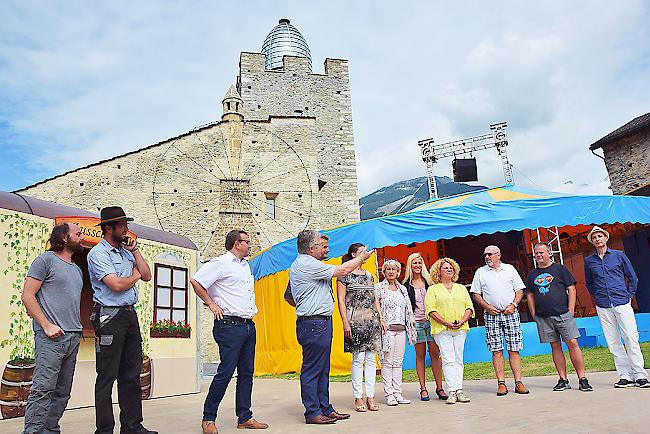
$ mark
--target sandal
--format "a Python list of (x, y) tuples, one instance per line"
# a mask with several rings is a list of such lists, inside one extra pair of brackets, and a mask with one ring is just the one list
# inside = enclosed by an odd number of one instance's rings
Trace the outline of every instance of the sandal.
[(420, 388), (420, 397), (421, 401), (429, 401), (430, 399), (428, 391), (425, 386), (424, 388)]
[[(360, 397), (359, 399), (355, 399), (355, 410), (358, 412), (366, 412), (367, 409), (363, 402), (363, 401)], [(360, 400), (361, 404), (358, 403)]]
[(445, 402), (448, 398), (448, 396), (445, 392), (443, 388), (438, 388), (440, 389), (436, 389), (435, 392), (439, 400), (445, 400)]
[(375, 403), (371, 403), (368, 398), (366, 401), (366, 404), (369, 410), (372, 411), (377, 411), (379, 410), (379, 406)]

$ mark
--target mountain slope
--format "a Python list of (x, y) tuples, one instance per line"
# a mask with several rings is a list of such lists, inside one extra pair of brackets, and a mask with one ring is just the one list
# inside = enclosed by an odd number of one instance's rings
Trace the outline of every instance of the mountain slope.
[[(380, 189), (363, 197), (359, 200), (361, 220), (408, 211), (423, 203), (429, 199), (429, 194), (426, 176), (398, 182)], [(485, 188), (486, 187), (453, 182), (449, 177), (436, 177), (439, 197), (444, 197)]]

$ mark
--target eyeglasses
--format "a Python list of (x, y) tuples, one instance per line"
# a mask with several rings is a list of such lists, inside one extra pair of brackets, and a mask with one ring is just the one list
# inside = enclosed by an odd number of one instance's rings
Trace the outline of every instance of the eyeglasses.
[(497, 255), (500, 253), (498, 252), (486, 252), (485, 251), (484, 256), (488, 256)]
[(244, 239), (240, 239), (236, 241), (244, 242), (250, 245), (250, 240)]

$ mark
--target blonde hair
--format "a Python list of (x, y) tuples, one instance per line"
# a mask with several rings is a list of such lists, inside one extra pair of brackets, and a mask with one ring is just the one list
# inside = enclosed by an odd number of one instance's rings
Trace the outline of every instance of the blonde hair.
[(454, 270), (454, 274), (452, 278), (452, 282), (457, 282), (459, 276), (460, 268), (459, 264), (454, 260), (450, 258), (444, 257), (439, 259), (435, 262), (431, 268), (430, 273), (432, 281), (434, 284), (442, 282), (441, 281), (440, 271), (443, 264), (446, 263), (450, 264)]
[(401, 263), (395, 259), (386, 259), (383, 264), (381, 270), (383, 275), (384, 273), (385, 275), (385, 268), (389, 265), (397, 266), (396, 267), (398, 271), (398, 277), (400, 272), (401, 274)]
[(405, 275), (402, 283), (405, 284), (408, 282), (410, 283), (413, 277), (412, 266), (412, 262), (419, 257), (422, 261), (422, 267), (421, 274), (427, 286), (431, 285), (432, 283), (431, 277), (427, 269), (425, 261), (421, 254), (418, 251), (409, 255), (407, 261), (405, 269)]

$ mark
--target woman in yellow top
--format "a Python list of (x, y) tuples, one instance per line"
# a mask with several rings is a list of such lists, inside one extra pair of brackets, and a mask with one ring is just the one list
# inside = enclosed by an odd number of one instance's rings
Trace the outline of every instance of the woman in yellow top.
[(463, 357), (465, 338), (469, 328), (467, 322), (474, 314), (473, 304), (465, 287), (457, 283), (460, 267), (455, 260), (448, 258), (441, 258), (434, 263), (430, 272), (431, 278), (434, 284), (429, 287), (425, 299), (425, 310), (431, 324), (431, 333), (439, 347), (442, 360), (442, 367), (447, 387), (448, 398), (446, 404), (453, 404), (457, 402), (470, 402), (469, 398), (462, 391), (463, 372), (464, 368)]

